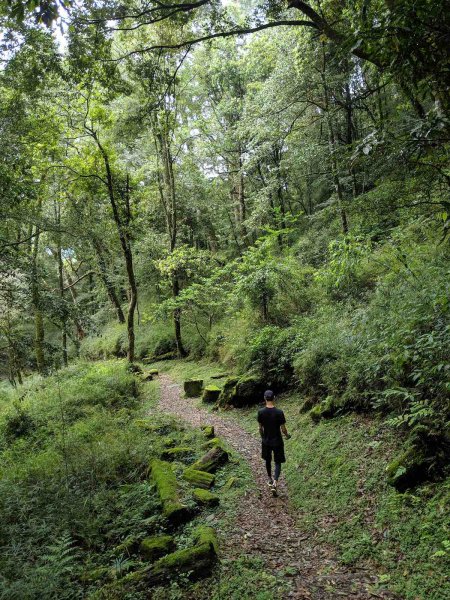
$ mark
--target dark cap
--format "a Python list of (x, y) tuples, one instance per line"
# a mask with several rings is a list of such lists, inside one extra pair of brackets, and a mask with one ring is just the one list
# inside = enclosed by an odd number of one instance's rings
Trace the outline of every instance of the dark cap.
[(274, 396), (274, 394), (272, 390), (266, 390), (264, 393), (264, 398), (266, 401), (270, 401), (273, 400)]

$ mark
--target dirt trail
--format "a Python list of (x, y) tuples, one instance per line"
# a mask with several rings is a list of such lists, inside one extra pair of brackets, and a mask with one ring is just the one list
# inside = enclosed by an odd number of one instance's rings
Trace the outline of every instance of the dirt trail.
[(288, 500), (288, 490), (282, 478), (280, 482), (278, 498), (273, 498), (269, 492), (264, 464), (260, 457), (260, 441), (241, 427), (234, 419), (196, 407), (196, 400), (185, 398), (179, 385), (175, 384), (166, 374), (159, 377), (161, 384), (160, 410), (179, 417), (193, 426), (205, 424), (213, 425), (217, 436), (222, 438), (249, 463), (257, 485), (255, 490), (248, 490), (241, 500), (233, 531), (221, 540), (222, 554), (231, 559), (242, 552), (262, 557), (268, 570), (274, 574), (288, 568), (294, 589), (285, 597), (306, 600), (356, 599), (393, 598), (397, 597), (387, 592), (369, 592), (376, 579), (366, 570), (345, 568), (337, 563), (330, 548), (318, 544), (309, 536), (297, 528)]

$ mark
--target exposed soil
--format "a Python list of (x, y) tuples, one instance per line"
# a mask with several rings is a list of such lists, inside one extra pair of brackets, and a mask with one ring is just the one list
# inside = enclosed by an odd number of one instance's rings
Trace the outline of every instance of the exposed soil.
[(289, 505), (288, 490), (285, 482), (281, 479), (277, 498), (273, 498), (268, 487), (264, 463), (260, 457), (260, 440), (243, 429), (234, 418), (211, 412), (196, 406), (197, 400), (185, 398), (179, 385), (175, 384), (166, 374), (159, 377), (161, 384), (161, 395), (159, 407), (162, 411), (176, 416), (193, 426), (208, 424), (214, 426), (216, 435), (222, 438), (248, 462), (256, 482), (256, 488), (248, 490), (242, 498), (238, 509), (234, 529), (221, 539), (221, 554), (227, 558), (233, 558), (242, 553), (261, 557), (269, 572), (276, 574), (283, 572), (291, 578), (292, 590), (283, 597), (308, 600), (394, 598), (398, 597), (386, 591), (371, 591), (377, 579), (365, 568), (344, 567), (338, 563), (331, 548), (318, 543), (314, 539), (297, 528), (294, 514)]

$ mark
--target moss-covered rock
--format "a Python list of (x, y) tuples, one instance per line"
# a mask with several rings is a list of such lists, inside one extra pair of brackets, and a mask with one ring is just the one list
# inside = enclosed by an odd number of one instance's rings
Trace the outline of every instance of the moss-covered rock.
[(185, 470), (182, 477), (192, 485), (199, 488), (205, 489), (209, 489), (214, 483), (215, 479), (214, 475), (205, 471), (200, 471), (190, 467)]
[(172, 524), (177, 524), (188, 521), (192, 513), (188, 507), (181, 502), (180, 497), (180, 490), (174, 473), (169, 462), (163, 461), (155, 458), (150, 465), (150, 470), (151, 476), (156, 485), (163, 508), (163, 516), (167, 518)]
[(170, 460), (168, 461), (181, 460), (186, 459), (192, 456), (193, 452), (192, 448), (179, 446), (168, 448), (162, 452), (161, 457), (164, 460)]
[(153, 368), (148, 371), (149, 374), (153, 376), (157, 376), (159, 373), (159, 371), (158, 370)]
[(390, 463), (386, 468), (387, 479), (388, 483), (397, 489), (398, 491), (403, 492), (407, 489), (413, 487), (419, 483), (427, 479), (429, 466), (431, 461), (426, 455), (423, 449), (414, 446), (410, 446)]
[(322, 419), (326, 419), (331, 418), (335, 415), (338, 410), (338, 407), (335, 401), (332, 397), (327, 397), (324, 401), (317, 405), (311, 410), (309, 414), (311, 418), (314, 422), (318, 422)]
[(215, 386), (211, 385), (204, 388), (202, 396), (202, 402), (207, 403), (215, 403), (219, 398), (221, 391), (220, 387)]
[(229, 376), (228, 375), (227, 373), (219, 373), (217, 374), (211, 375), (211, 379), (216, 380), (218, 379), (222, 379)]
[(183, 385), (186, 397), (198, 397), (201, 395), (203, 387), (203, 380), (199, 379), (200, 380), (186, 380)]
[(208, 425), (203, 425), (202, 424), (201, 429), (206, 438), (214, 438), (214, 426)]
[(206, 506), (214, 506), (218, 505), (220, 501), (219, 497), (213, 494), (209, 491), (201, 488), (195, 488), (193, 491), (193, 496), (196, 502), (201, 505)]
[(228, 406), (240, 407), (254, 405), (262, 402), (264, 393), (266, 386), (264, 382), (258, 377), (254, 375), (249, 375), (238, 378), (230, 378), (225, 383), (219, 398), (219, 405), (223, 407)]
[(235, 395), (236, 391), (236, 385), (240, 379), (237, 378), (228, 378), (225, 382), (220, 395), (218, 401), (219, 406), (225, 407), (231, 404), (231, 398)]
[(194, 532), (194, 546), (180, 550), (167, 555), (157, 561), (148, 572), (148, 578), (151, 584), (153, 584), (171, 579), (176, 574), (188, 573), (191, 579), (198, 579), (209, 575), (216, 559), (218, 546), (216, 533), (212, 527), (200, 526)]
[(143, 371), (142, 370), (140, 366), (133, 363), (131, 363), (127, 365), (126, 369), (129, 373), (138, 374), (142, 374)]
[(148, 382), (153, 380), (153, 375), (149, 373), (143, 373), (141, 377), (142, 381)]
[(139, 548), (141, 555), (151, 562), (152, 562), (169, 553), (174, 550), (174, 540), (172, 536), (168, 535), (158, 535), (154, 536), (148, 537), (141, 541)]
[(205, 471), (209, 473), (215, 472), (217, 469), (228, 461), (228, 454), (223, 448), (219, 446), (215, 446), (209, 450), (206, 454), (194, 463), (191, 468), (199, 471)]

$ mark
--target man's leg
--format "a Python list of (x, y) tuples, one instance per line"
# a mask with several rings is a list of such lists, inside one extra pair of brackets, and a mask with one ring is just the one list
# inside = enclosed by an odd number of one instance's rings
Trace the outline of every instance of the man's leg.
[(268, 476), (270, 481), (272, 481), (272, 471), (271, 456), (269, 455), (266, 459), (266, 468)]
[(281, 473), (281, 463), (275, 462), (275, 466), (274, 479), (277, 483)]

